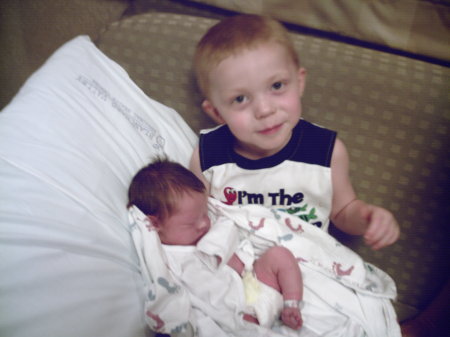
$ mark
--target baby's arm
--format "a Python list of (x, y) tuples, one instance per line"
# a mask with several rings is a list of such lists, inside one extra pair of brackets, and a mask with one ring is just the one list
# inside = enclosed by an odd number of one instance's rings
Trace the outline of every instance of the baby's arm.
[(394, 243), (399, 237), (399, 227), (392, 213), (385, 209), (377, 206), (365, 203), (357, 198), (349, 178), (349, 157), (344, 144), (337, 138), (334, 149), (331, 164), (333, 192), (331, 218), (332, 222), (341, 230), (349, 234), (356, 235), (364, 235), (365, 242), (374, 249), (379, 249)]
[(209, 183), (205, 178), (202, 172), (200, 162), (199, 151), (199, 147), (197, 146), (194, 150), (190, 160), (189, 168), (204, 184), (208, 194), (209, 192), (210, 185)]

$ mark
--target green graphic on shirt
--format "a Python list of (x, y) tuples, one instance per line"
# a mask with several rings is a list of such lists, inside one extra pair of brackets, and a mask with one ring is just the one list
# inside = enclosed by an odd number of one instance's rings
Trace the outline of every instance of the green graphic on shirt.
[(279, 210), (284, 211), (291, 215), (292, 215), (296, 216), (302, 220), (317, 226), (321, 227), (321, 223), (317, 223), (312, 221), (315, 220), (319, 217), (316, 214), (316, 209), (317, 208), (313, 207), (308, 211), (308, 206), (306, 203), (304, 206), (300, 207), (293, 207), (285, 209), (281, 209)]

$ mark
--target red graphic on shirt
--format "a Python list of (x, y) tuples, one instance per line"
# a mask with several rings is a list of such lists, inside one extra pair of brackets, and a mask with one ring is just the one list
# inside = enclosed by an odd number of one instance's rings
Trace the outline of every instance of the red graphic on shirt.
[(227, 200), (223, 202), (226, 203), (224, 204), (231, 205), (236, 201), (237, 197), (237, 191), (230, 187), (226, 187), (224, 190), (224, 194), (226, 199)]
[(335, 273), (339, 276), (346, 276), (351, 275), (352, 272), (354, 268), (354, 266), (352, 266), (346, 270), (344, 270), (342, 269), (342, 265), (339, 263), (333, 262), (333, 269)]

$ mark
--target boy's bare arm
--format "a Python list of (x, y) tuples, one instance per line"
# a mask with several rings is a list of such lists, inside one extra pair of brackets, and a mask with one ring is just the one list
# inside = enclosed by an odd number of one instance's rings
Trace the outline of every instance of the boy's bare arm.
[(330, 218), (337, 227), (348, 234), (361, 235), (365, 232), (366, 228), (365, 223), (360, 222), (359, 215), (356, 219), (354, 212), (356, 208), (350, 207), (357, 199), (356, 194), (351, 183), (349, 175), (349, 157), (344, 144), (337, 138), (334, 148), (331, 163), (331, 174), (333, 191), (332, 202), (332, 206)]
[(374, 249), (379, 249), (391, 244), (397, 240), (400, 232), (399, 227), (392, 213), (383, 208), (368, 204), (358, 199), (351, 184), (349, 176), (349, 157), (344, 144), (338, 139), (336, 142), (331, 163), (333, 191), (331, 218), (336, 227), (349, 234), (356, 235), (364, 235), (365, 242)]
[(197, 146), (194, 150), (190, 160), (189, 168), (204, 184), (206, 188), (208, 194), (209, 194), (210, 188), (210, 184), (206, 180), (202, 173), (201, 166), (200, 167), (199, 147)]

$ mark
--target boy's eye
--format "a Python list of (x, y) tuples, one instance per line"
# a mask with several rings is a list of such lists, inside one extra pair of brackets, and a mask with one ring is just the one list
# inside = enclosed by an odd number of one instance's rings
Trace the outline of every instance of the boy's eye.
[(239, 103), (239, 104), (244, 102), (246, 98), (244, 95), (240, 95), (234, 98), (234, 102)]
[(283, 87), (283, 83), (279, 81), (277, 82), (276, 82), (272, 84), (272, 88), (275, 90), (279, 90)]

